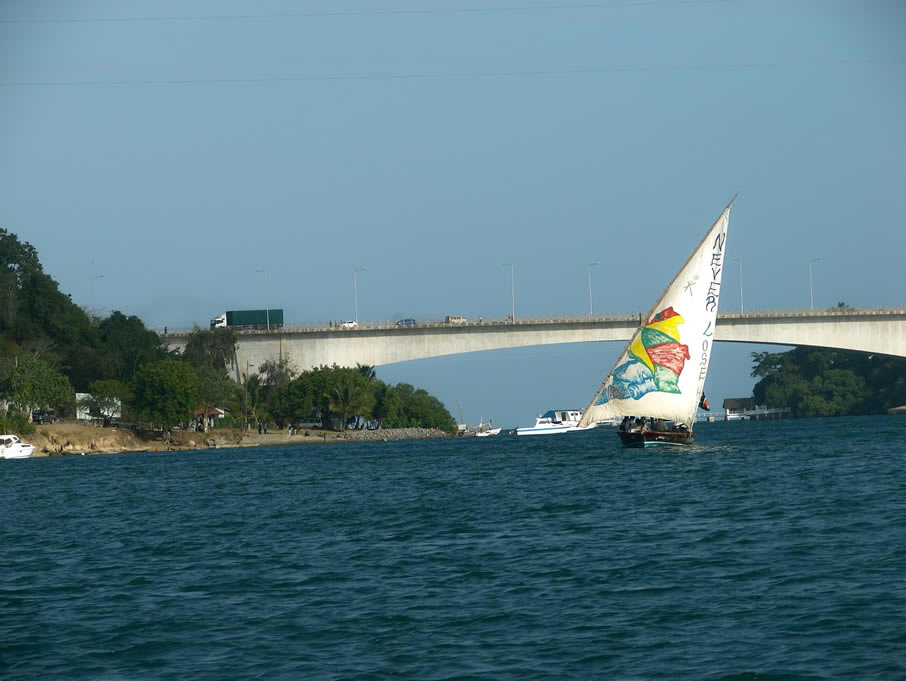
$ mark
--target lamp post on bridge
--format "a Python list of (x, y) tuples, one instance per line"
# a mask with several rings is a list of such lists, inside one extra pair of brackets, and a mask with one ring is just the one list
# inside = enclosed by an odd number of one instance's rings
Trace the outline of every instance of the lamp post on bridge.
[(810, 260), (809, 265), (809, 279), (810, 301), (810, 310), (813, 310), (813, 264), (817, 262), (821, 261), (821, 257), (817, 257)]
[(511, 317), (510, 321), (514, 323), (515, 321), (515, 296), (514, 273), (514, 264), (510, 263), (504, 263), (500, 266), (507, 266), (511, 268)]
[(734, 258), (734, 260), (738, 262), (739, 266), (739, 285), (740, 307), (740, 316), (744, 315), (743, 288), (743, 269), (742, 260), (739, 258)]
[(588, 282), (589, 304), (589, 317), (593, 317), (593, 306), (592, 289), (592, 285), (591, 268), (600, 264), (601, 263), (597, 261), (592, 263), (589, 263), (587, 267), (588, 271)]
[(353, 271), (354, 287), (354, 319), (357, 326), (358, 324), (357, 297), (357, 272), (367, 271), (367, 266), (363, 266)]
[(267, 330), (270, 331), (269, 316), (269, 312), (267, 290), (267, 275), (265, 269), (256, 269), (255, 272), (264, 274), (264, 293), (266, 312), (266, 322)]
[(91, 305), (92, 313), (94, 313), (95, 303), (95, 287), (94, 282), (100, 278), (104, 278), (104, 274), (101, 274), (90, 278), (91, 286)]

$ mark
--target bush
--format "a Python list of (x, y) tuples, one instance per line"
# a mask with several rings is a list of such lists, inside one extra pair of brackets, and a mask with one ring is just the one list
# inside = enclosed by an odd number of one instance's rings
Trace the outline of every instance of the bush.
[(15, 410), (11, 410), (5, 415), (0, 414), (0, 427), (4, 433), (15, 432), (21, 435), (28, 435), (34, 433), (36, 429), (34, 425), (29, 422), (28, 415)]

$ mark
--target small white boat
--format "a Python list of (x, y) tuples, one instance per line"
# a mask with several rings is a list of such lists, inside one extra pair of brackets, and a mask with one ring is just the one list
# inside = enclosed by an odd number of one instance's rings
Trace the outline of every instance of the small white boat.
[(491, 423), (485, 424), (482, 417), (478, 425), (476, 426), (470, 426), (463, 424), (459, 425), (459, 430), (461, 435), (464, 435), (480, 437), (486, 437), (499, 434), (501, 432), (501, 428), (494, 428)]
[(516, 429), (516, 435), (536, 435), (557, 434), (581, 430), (589, 430), (597, 427), (597, 422), (586, 426), (579, 427), (579, 422), (583, 414), (583, 410), (551, 410), (537, 417), (535, 425), (530, 427), (520, 427)]
[(475, 433), (475, 437), (486, 437), (490, 436), (497, 435), (501, 432), (502, 428), (500, 427), (494, 428), (489, 424), (485, 424), (481, 420)]
[(24, 443), (15, 435), (6, 434), (0, 436), (0, 458), (7, 459), (29, 458), (34, 450), (34, 446), (30, 444)]

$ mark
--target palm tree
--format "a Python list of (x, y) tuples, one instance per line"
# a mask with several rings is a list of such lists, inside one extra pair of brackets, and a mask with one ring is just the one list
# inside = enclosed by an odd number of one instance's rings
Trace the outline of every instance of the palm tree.
[(376, 372), (374, 366), (359, 364), (357, 363), (356, 367), (360, 374), (364, 377), (369, 380), (374, 380), (376, 377)]
[(328, 391), (329, 410), (340, 417), (341, 425), (341, 430), (345, 430), (347, 423), (360, 417), (367, 417), (371, 408), (372, 396), (363, 386), (354, 381), (348, 376), (341, 376), (337, 384)]
[(247, 431), (249, 422), (257, 422), (262, 401), (263, 388), (259, 374), (245, 377), (241, 385), (234, 386), (232, 399), (227, 404), (233, 414), (243, 419), (242, 429)]

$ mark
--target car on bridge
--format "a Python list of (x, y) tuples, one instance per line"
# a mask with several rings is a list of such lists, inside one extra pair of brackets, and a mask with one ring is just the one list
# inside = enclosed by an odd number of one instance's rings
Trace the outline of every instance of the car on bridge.
[(345, 321), (341, 323), (341, 327), (344, 328), (355, 328), (359, 327), (357, 321)]
[(467, 318), (462, 316), (455, 315), (453, 316), (447, 316), (445, 319), (445, 323), (450, 324), (467, 324), (468, 322)]
[(411, 318), (402, 319), (397, 321), (395, 326), (405, 327), (412, 326), (416, 326), (416, 321)]

